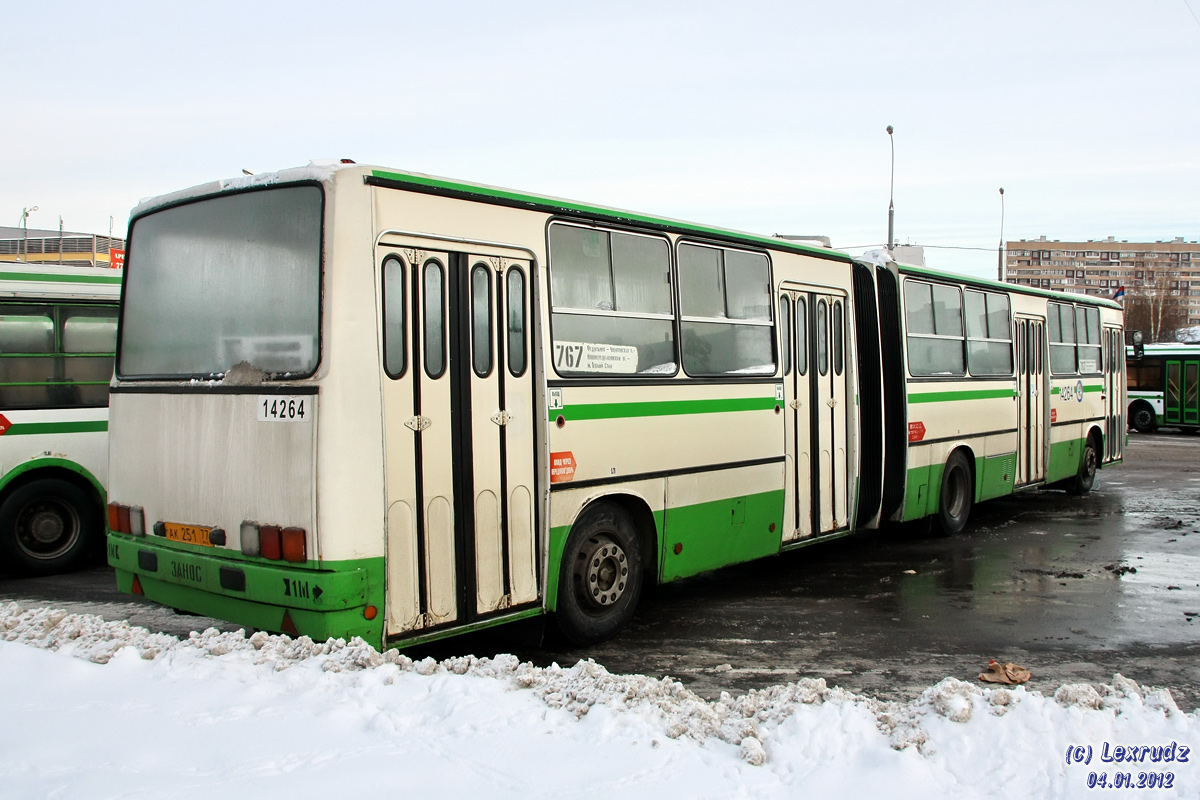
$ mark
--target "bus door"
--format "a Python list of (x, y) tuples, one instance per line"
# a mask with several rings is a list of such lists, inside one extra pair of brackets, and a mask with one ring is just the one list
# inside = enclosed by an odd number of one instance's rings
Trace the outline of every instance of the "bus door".
[(1200, 425), (1200, 360), (1189, 358), (1165, 360), (1164, 364), (1165, 370), (1164, 415), (1162, 425)]
[(1125, 377), (1125, 348), (1122, 330), (1117, 327), (1105, 327), (1103, 341), (1105, 346), (1104, 365), (1105, 441), (1105, 452), (1103, 456), (1105, 461), (1120, 460), (1123, 456), (1123, 445), (1126, 428)]
[(537, 600), (533, 393), (529, 329), (530, 261), (469, 253), (401, 248), (380, 248), (383, 319), (384, 424), (387, 483), (387, 634), (471, 621)]
[(1014, 485), (1018, 487), (1044, 481), (1049, 442), (1050, 426), (1047, 408), (1049, 395), (1047, 361), (1047, 348), (1044, 319), (1016, 316), (1017, 422), (1017, 473)]
[(847, 434), (847, 383), (846, 295), (823, 288), (815, 288), (784, 282), (779, 295), (781, 340), (784, 351), (785, 453), (787, 466), (785, 512), (786, 526), (784, 540), (796, 540), (848, 527)]

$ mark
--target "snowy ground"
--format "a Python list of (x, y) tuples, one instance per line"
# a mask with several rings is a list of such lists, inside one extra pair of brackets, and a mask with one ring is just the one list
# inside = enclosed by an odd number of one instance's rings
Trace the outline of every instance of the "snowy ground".
[[(1109, 782), (1126, 772), (1135, 787), (1150, 776), (1171, 775), (1171, 788), (1137, 791), (1139, 797), (1200, 797), (1200, 715), (1180, 712), (1167, 690), (1145, 688), (1116, 675), (1109, 685), (1065, 685), (1051, 696), (947, 678), (908, 704), (882, 702), (807, 679), (709, 703), (670, 679), (613, 675), (591, 661), (540, 669), (510, 656), (413, 661), (392, 651), (382, 655), (364, 643), (208, 631), (184, 640), (96, 617), (8, 603), (0, 605), (0, 796), (7, 798), (225, 797), (229, 798), (368, 797), (390, 790), (407, 796), (570, 797), (733, 797), (962, 798), (1087, 797), (1089, 774)], [(1137, 746), (1138, 761), (1111, 762), (1118, 748)]]

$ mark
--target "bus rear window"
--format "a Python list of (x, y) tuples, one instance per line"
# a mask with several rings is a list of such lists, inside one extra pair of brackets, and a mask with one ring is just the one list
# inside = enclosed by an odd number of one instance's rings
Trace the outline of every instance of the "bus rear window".
[(317, 186), (301, 185), (220, 196), (161, 210), (135, 220), (129, 239), (117, 371), (121, 378), (218, 378), (239, 365), (270, 378), (303, 377), (315, 371), (319, 358), (319, 337), (322, 192)]

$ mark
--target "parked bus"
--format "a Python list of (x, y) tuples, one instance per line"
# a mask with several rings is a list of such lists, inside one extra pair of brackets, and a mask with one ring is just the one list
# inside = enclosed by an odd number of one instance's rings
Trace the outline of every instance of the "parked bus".
[(79, 566), (89, 554), (99, 556), (105, 535), (104, 515), (107, 468), (108, 384), (112, 376), (121, 270), (8, 264), (0, 275), (0, 571), (23, 574), (51, 574)]
[(1126, 348), (1129, 398), (1128, 417), (1131, 428), (1143, 433), (1153, 433), (1160, 425), (1192, 431), (1200, 430), (1200, 344), (1144, 344), (1141, 357), (1137, 357), (1133, 347)]
[(570, 640), (586, 644), (611, 636), (630, 618), (645, 582), (666, 582), (897, 521), (936, 516), (943, 531), (960, 531), (974, 502), (1022, 488), (1061, 483), (1087, 492), (1098, 467), (1121, 460), (1119, 428), (1124, 408), (1119, 305), (853, 258), (843, 253), (772, 238), (401, 172), (341, 163), (204, 185), (143, 203), (132, 213), (112, 409), (109, 559), (121, 589), (178, 608), (272, 631), (325, 637), (359, 635), (376, 645), (409, 644), (550, 612)]

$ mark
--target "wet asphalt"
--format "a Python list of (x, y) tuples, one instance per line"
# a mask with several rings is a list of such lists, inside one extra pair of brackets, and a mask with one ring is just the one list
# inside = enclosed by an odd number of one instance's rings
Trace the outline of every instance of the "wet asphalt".
[[(1150, 435), (1131, 434), (1124, 465), (1101, 470), (1091, 495), (1076, 498), (1055, 490), (1029, 492), (977, 505), (965, 532), (950, 538), (933, 537), (921, 526), (891, 526), (649, 590), (631, 623), (616, 639), (590, 648), (574, 648), (530, 622), (410, 650), (412, 656), (511, 653), (541, 665), (591, 658), (613, 672), (673, 677), (708, 698), (808, 677), (884, 699), (907, 700), (946, 676), (974, 681), (992, 659), (1020, 664), (1033, 672), (1028, 687), (1049, 693), (1065, 682), (1109, 682), (1116, 672), (1147, 685), (1168, 687), (1183, 710), (1200, 707), (1200, 437), (1165, 429)], [(70, 575), (36, 579), (0, 577), (0, 598), (97, 614), (178, 635), (218, 622), (185, 616), (116, 593), (110, 570), (99, 566)]]

